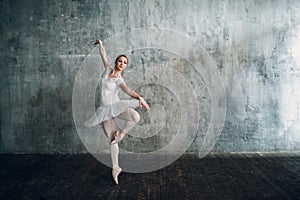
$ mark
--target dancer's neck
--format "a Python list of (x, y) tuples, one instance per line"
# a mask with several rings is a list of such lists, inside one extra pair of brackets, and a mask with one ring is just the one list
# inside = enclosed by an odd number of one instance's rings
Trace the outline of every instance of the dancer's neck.
[(113, 69), (110, 74), (110, 77), (115, 78), (120, 78), (121, 76), (121, 71), (116, 69)]

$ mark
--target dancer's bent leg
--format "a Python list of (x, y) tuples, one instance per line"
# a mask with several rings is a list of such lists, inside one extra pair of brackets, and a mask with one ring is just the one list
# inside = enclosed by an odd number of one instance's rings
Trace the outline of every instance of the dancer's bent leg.
[(126, 133), (131, 129), (139, 122), (140, 118), (140, 117), (139, 113), (131, 108), (128, 108), (127, 110), (123, 112), (119, 115), (116, 117), (118, 118), (125, 121), (125, 126), (119, 136), (119, 141), (123, 139)]

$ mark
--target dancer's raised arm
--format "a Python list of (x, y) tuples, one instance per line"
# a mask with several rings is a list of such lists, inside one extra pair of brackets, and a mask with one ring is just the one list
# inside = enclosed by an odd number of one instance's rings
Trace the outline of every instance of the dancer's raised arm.
[(105, 67), (109, 67), (110, 64), (109, 63), (107, 59), (106, 52), (101, 40), (99, 40), (97, 39), (95, 43), (94, 44), (94, 45), (99, 44), (99, 50), (102, 61)]

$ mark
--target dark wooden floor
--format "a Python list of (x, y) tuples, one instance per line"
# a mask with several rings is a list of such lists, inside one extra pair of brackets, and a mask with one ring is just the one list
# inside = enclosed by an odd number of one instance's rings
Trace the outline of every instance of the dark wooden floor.
[(24, 155), (0, 154), (0, 199), (161, 199), (165, 200), (172, 199), (266, 199), (300, 199), (300, 154), (236, 154), (210, 155), (200, 160), (196, 155), (186, 154), (169, 166), (154, 172), (141, 174), (121, 173), (120, 178), (120, 184), (117, 186), (113, 184), (111, 176), (111, 169), (101, 163), (89, 154), (77, 155)]

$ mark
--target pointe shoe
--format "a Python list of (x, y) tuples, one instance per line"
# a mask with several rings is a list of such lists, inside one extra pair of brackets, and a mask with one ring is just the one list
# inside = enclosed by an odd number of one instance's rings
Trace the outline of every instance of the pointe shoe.
[(119, 142), (120, 141), (119, 132), (120, 131), (115, 131), (113, 134), (113, 138), (111, 142), (111, 144), (114, 144)]
[(118, 176), (122, 171), (122, 169), (120, 168), (114, 169), (113, 167), (112, 174), (113, 178), (116, 185), (118, 185)]

